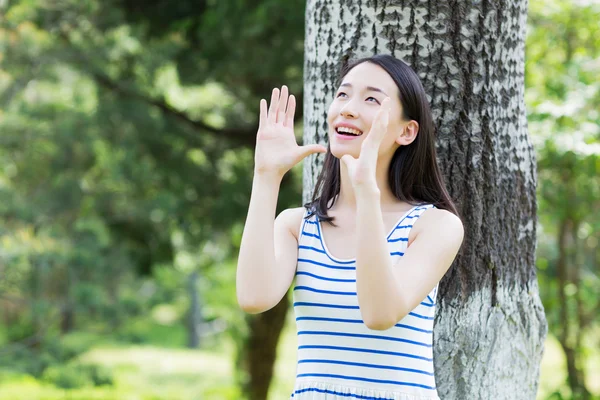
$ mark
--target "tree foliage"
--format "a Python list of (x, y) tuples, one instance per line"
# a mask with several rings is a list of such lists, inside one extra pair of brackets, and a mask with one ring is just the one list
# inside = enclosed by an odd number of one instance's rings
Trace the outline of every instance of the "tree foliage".
[(538, 262), (543, 299), (552, 332), (557, 336), (566, 355), (569, 387), (573, 398), (588, 399), (590, 395), (586, 382), (586, 349), (600, 347), (600, 342), (596, 333), (599, 320), (600, 302), (595, 294), (600, 291), (600, 254), (598, 243), (600, 238), (600, 83), (597, 78), (600, 74), (600, 27), (597, 22), (600, 15), (600, 7), (594, 2), (551, 1), (543, 3), (533, 1), (530, 8), (526, 74), (529, 128), (538, 151), (538, 191), (541, 231), (538, 250)]
[[(166, 287), (142, 296), (149, 278), (155, 287), (165, 266), (179, 272), (182, 288), (187, 275), (200, 268), (205, 319), (216, 319), (215, 310), (224, 311), (218, 304), (234, 305), (234, 299), (215, 299), (233, 294), (230, 281), (225, 291), (205, 282), (219, 283), (235, 266), (223, 262), (236, 251), (249, 197), (259, 98), (268, 96), (271, 87), (287, 82), (301, 98), (303, 3), (297, 0), (286, 2), (151, 1), (142, 3), (133, 1), (66, 0), (47, 2), (23, 0), (3, 2), (0, 24), (0, 219), (0, 274), (0, 298), (6, 330), (0, 343), (40, 347), (51, 332), (84, 328), (94, 321), (116, 327), (130, 316), (142, 314), (159, 301), (176, 302), (176, 293)], [(286, 207), (300, 198), (298, 180), (293, 174), (284, 182), (280, 207)]]

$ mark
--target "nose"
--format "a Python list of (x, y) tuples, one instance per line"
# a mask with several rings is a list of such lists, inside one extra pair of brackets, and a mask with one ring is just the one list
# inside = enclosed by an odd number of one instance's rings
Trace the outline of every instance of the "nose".
[(354, 101), (350, 99), (343, 106), (340, 110), (340, 115), (346, 118), (357, 118), (359, 114), (356, 106)]

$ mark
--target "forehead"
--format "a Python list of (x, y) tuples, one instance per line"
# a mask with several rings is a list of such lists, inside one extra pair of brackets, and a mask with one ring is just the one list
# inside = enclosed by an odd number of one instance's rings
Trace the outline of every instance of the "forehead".
[(359, 90), (368, 86), (376, 87), (382, 90), (390, 96), (393, 94), (398, 94), (397, 86), (391, 77), (384, 69), (377, 65), (369, 62), (363, 62), (348, 72), (342, 80), (342, 84), (348, 83), (352, 85), (355, 89)]

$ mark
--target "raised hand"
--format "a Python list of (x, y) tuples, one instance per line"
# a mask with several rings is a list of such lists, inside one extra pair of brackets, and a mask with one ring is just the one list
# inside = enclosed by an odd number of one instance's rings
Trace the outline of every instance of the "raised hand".
[(376, 171), (378, 154), (380, 146), (386, 134), (389, 120), (390, 104), (390, 98), (385, 98), (382, 103), (381, 106), (374, 119), (370, 130), (367, 136), (362, 143), (359, 158), (357, 159), (352, 156), (347, 154), (341, 157), (341, 161), (346, 165), (352, 185), (355, 190), (365, 186), (376, 187)]
[(279, 179), (296, 164), (310, 154), (320, 152), (326, 152), (326, 147), (317, 144), (298, 146), (294, 133), (294, 118), (296, 103), (295, 97), (288, 94), (288, 88), (283, 86), (280, 93), (278, 88), (273, 89), (271, 100), (268, 110), (266, 100), (262, 99), (260, 103), (260, 116), (255, 155), (255, 173), (274, 174)]

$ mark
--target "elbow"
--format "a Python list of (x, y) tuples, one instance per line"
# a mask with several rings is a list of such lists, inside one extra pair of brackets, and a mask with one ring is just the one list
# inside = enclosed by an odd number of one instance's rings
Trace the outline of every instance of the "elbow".
[(257, 314), (266, 311), (265, 307), (264, 306), (261, 302), (257, 301), (253, 301), (248, 299), (241, 299), (238, 295), (238, 304), (241, 309), (246, 313), (251, 314)]
[(402, 318), (405, 314), (402, 307), (393, 308), (388, 305), (393, 304), (397, 304), (401, 301), (388, 301), (386, 305), (378, 304), (361, 304), (359, 299), (359, 306), (362, 320), (366, 327), (371, 330), (380, 331), (388, 330), (396, 325)]
[(239, 277), (236, 283), (236, 296), (238, 305), (243, 312), (250, 314), (258, 314), (267, 310), (269, 308), (265, 306), (264, 296), (260, 296), (254, 288), (248, 286), (241, 283)]
[(258, 314), (263, 312), (267, 310), (268, 309), (259, 304), (247, 303), (239, 303), (240, 307), (245, 313), (252, 314)]
[(365, 322), (366, 326), (371, 330), (383, 331), (391, 328), (395, 325), (395, 321), (393, 322), (381, 320), (379, 320), (375, 321)]
[(395, 326), (397, 322), (396, 318), (392, 318), (383, 316), (376, 316), (378, 317), (363, 318), (365, 324), (370, 330), (374, 330), (381, 331), (389, 329)]
[(268, 310), (273, 307), (267, 302), (262, 299), (255, 297), (247, 296), (243, 296), (238, 293), (237, 298), (238, 304), (242, 310), (246, 313), (251, 314), (258, 314)]
[(402, 319), (409, 313), (407, 312), (401, 312), (397, 314), (392, 312), (383, 312), (379, 313), (374, 313), (370, 315), (364, 314), (362, 316), (364, 324), (371, 330), (383, 331), (389, 329), (393, 327)]

